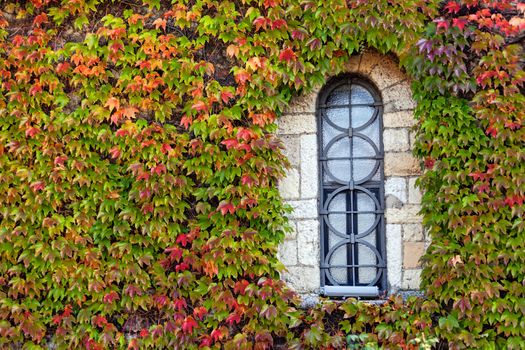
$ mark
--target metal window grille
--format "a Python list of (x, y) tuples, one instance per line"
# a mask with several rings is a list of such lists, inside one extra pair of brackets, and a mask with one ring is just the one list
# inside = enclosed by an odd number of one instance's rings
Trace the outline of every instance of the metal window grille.
[(386, 290), (386, 263), (384, 221), (384, 155), (382, 137), (382, 121), (383, 105), (379, 94), (373, 85), (360, 77), (346, 75), (331, 80), (321, 92), (318, 101), (318, 113), (320, 180), (320, 192), (319, 211), (321, 226), (321, 289), (323, 294), (330, 296), (349, 296), (372, 297)]

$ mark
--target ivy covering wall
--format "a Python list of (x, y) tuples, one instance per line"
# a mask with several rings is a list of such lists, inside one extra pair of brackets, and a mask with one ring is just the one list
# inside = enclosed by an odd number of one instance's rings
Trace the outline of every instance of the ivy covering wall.
[[(3, 2), (0, 16), (0, 347), (4, 348), (43, 349), (52, 343), (57, 349), (158, 348), (203, 348), (246, 349), (368, 347), (419, 349), (435, 344), (442, 348), (522, 349), (525, 343), (525, 164), (523, 39), (525, 35), (524, 3), (512, 1), (468, 0), (447, 2), (411, 0), (345, 1), (275, 0), (253, 1), (172, 1), (33, 0)], [(287, 230), (286, 209), (275, 186), (287, 166), (275, 133), (275, 121), (291, 99), (341, 71), (351, 55), (369, 48), (397, 55), (413, 80), (418, 135), (416, 152), (425, 170), (419, 182), (424, 192), (422, 213), (433, 240), (424, 259), (423, 286), (427, 297), (404, 302), (396, 296), (380, 306), (349, 301), (343, 303), (325, 302), (309, 310), (299, 309), (298, 298), (278, 279), (282, 265), (276, 258), (276, 248)]]

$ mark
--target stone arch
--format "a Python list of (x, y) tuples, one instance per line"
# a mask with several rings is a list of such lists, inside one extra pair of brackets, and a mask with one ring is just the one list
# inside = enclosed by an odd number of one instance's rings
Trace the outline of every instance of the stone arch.
[[(415, 290), (419, 288), (420, 272), (419, 258), (424, 252), (428, 244), (428, 239), (424, 233), (419, 215), (421, 195), (415, 186), (415, 182), (420, 172), (419, 162), (411, 153), (414, 141), (413, 114), (415, 103), (411, 96), (410, 81), (400, 68), (396, 58), (371, 51), (366, 51), (351, 58), (345, 68), (346, 73), (358, 74), (374, 84), (380, 93), (384, 104), (383, 125), (383, 139), (385, 155), (385, 207), (388, 292), (392, 293), (402, 290)], [(319, 192), (316, 106), (319, 92), (322, 87), (318, 86), (311, 92), (293, 99), (278, 122), (278, 135), (283, 142), (285, 154), (291, 162), (291, 167), (279, 186), (281, 194), (294, 210), (290, 216), (293, 232), (287, 236), (279, 248), (279, 257), (288, 270), (282, 276), (294, 290), (302, 294), (319, 293), (320, 286), (318, 196)]]

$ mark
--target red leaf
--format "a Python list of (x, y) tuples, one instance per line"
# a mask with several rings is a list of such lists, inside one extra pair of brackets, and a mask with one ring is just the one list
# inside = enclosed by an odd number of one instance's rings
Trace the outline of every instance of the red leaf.
[(189, 316), (184, 320), (182, 327), (183, 332), (186, 333), (192, 333), (193, 329), (198, 326), (198, 324), (193, 317)]
[(193, 310), (193, 315), (199, 319), (202, 320), (202, 319), (207, 312), (207, 309), (205, 307), (201, 306), (197, 307)]
[(256, 31), (258, 31), (262, 28), (266, 29), (267, 25), (270, 20), (263, 17), (257, 17), (253, 22), (256, 28)]
[(120, 42), (114, 42), (109, 46), (109, 50), (115, 54), (119, 51), (119, 50), (124, 48), (124, 45)]
[(228, 150), (232, 148), (237, 146), (238, 145), (238, 141), (235, 139), (229, 139), (222, 141), (221, 144), (225, 145)]
[(149, 334), (149, 330), (144, 328), (140, 331), (140, 337), (144, 337), (143, 338), (148, 336)]
[(54, 165), (56, 166), (60, 165), (61, 167), (68, 158), (67, 156), (57, 156), (54, 161)]
[(230, 99), (231, 100), (234, 96), (233, 93), (227, 90), (221, 92), (221, 99), (224, 103), (228, 103)]
[(175, 299), (173, 303), (176, 310), (180, 311), (181, 310), (187, 307), (187, 304), (184, 298), (177, 298), (179, 299)]
[(285, 20), (283, 19), (278, 19), (274, 21), (273, 21), (271, 25), (271, 28), (274, 29), (287, 28), (287, 24)]
[(59, 63), (56, 68), (56, 72), (59, 74), (63, 73), (68, 71), (70, 67), (70, 64), (67, 62), (62, 62), (64, 63)]
[(445, 31), (447, 30), (449, 26), (449, 22), (446, 20), (440, 19), (442, 20), (436, 20), (437, 24), (437, 28), (439, 29), (441, 28), (445, 30)]
[(251, 78), (251, 76), (248, 72), (244, 70), (241, 70), (235, 74), (235, 79), (237, 83), (242, 84), (243, 84)]
[(103, 299), (104, 303), (109, 304), (113, 303), (116, 300), (120, 299), (118, 294), (114, 291), (112, 291), (104, 295)]
[(445, 8), (448, 12), (449, 13), (458, 13), (461, 9), (461, 5), (454, 1), (449, 1), (445, 7)]
[(34, 86), (33, 84), (29, 90), (29, 94), (32, 96), (34, 96), (38, 93), (42, 91), (42, 85), (41, 87), (40, 83), (35, 83)]
[(283, 50), (282, 50), (279, 56), (279, 60), (288, 62), (294, 60), (295, 60), (296, 56), (294, 52), (291, 48), (287, 48)]
[(37, 181), (33, 183), (30, 186), (34, 193), (35, 192), (40, 191), (44, 189), (45, 187), (45, 183), (42, 181)]
[(226, 324), (227, 322), (230, 326), (234, 324), (234, 323), (238, 324), (239, 322), (240, 324), (241, 318), (237, 313), (232, 313), (234, 314), (230, 314), (226, 319)]
[(45, 12), (38, 15), (36, 16), (33, 21), (33, 24), (39, 28), (42, 23), (46, 23), (48, 22), (48, 18), (46, 13)]
[(108, 323), (105, 317), (99, 315), (94, 317), (93, 321), (96, 326), (101, 328), (108, 324)]
[(460, 18), (454, 18), (452, 23), (453, 25), (453, 26), (457, 27), (462, 31), (467, 23), (468, 23), (466, 19), (462, 17)]
[(172, 260), (179, 261), (182, 256), (183, 252), (183, 250), (175, 246), (170, 248), (165, 249), (165, 252), (170, 254), (170, 257)]
[(219, 204), (218, 208), (220, 211), (222, 215), (226, 215), (228, 213), (233, 214), (235, 211), (235, 207), (233, 204), (223, 201)]
[(200, 112), (201, 111), (207, 111), (208, 108), (206, 104), (202, 101), (199, 101), (192, 105), (192, 109), (193, 109)]
[(111, 148), (109, 152), (110, 154), (113, 159), (117, 159), (120, 155), (120, 151), (118, 147), (119, 146), (114, 146), (116, 147)]
[(188, 239), (188, 235), (184, 234), (179, 234), (176, 240), (176, 242), (180, 244), (184, 247), (186, 246), (189, 240)]

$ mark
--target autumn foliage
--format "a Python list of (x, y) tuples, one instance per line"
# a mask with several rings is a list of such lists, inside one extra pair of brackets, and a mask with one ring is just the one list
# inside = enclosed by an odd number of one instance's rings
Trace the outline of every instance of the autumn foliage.
[[(450, 348), (522, 348), (525, 341), (525, 224), (523, 220), (525, 191), (523, 36), (525, 4), (512, 1), (465, 0), (447, 2), (411, 0), (347, 1), (271, 0), (249, 1), (176, 1), (31, 0), (3, 2), (0, 17), (0, 348), (45, 349), (50, 343), (58, 349), (157, 348), (209, 349), (342, 348), (348, 345), (419, 350), (437, 342)], [(348, 301), (343, 303), (325, 302), (308, 310), (299, 309), (297, 296), (278, 278), (283, 265), (276, 259), (276, 248), (287, 230), (286, 208), (276, 186), (288, 165), (275, 134), (275, 122), (293, 95), (299, 95), (342, 71), (350, 56), (368, 48), (397, 55), (414, 82), (418, 138), (416, 152), (426, 169), (419, 183), (424, 191), (423, 216), (434, 240), (425, 257), (424, 283), (426, 298), (403, 301), (395, 296), (380, 306)]]

